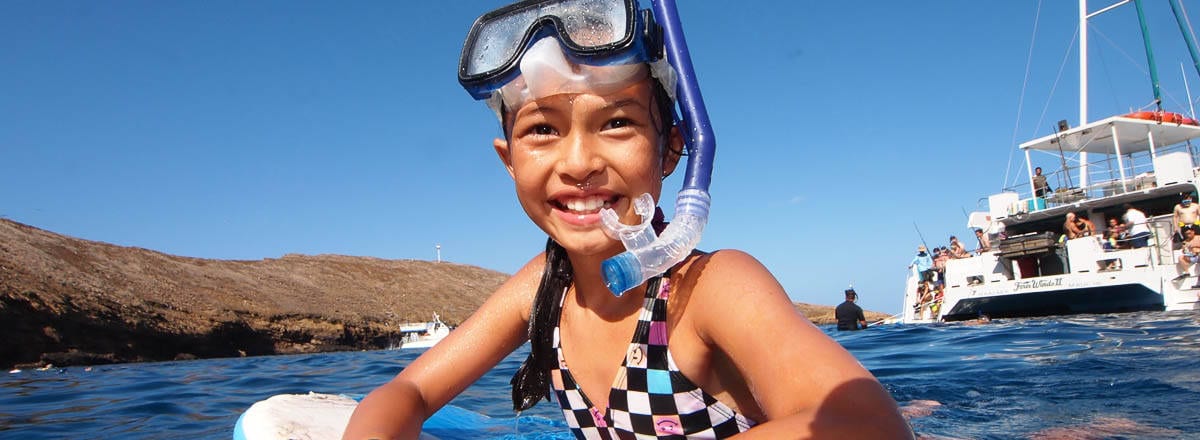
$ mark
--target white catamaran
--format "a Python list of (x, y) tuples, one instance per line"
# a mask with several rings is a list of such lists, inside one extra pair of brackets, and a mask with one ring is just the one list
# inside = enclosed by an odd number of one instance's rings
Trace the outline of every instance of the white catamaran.
[[(1178, 280), (1176, 265), (1183, 249), (1173, 237), (1179, 229), (1173, 220), (1173, 208), (1186, 196), (1197, 192), (1197, 150), (1193, 140), (1200, 137), (1200, 127), (1194, 119), (1156, 109), (1087, 122), (1087, 20), (1130, 1), (1123, 1), (1089, 14), (1085, 0), (1080, 0), (1080, 124), (1075, 128), (1060, 122), (1058, 132), (1020, 144), (1030, 178), (1029, 182), (988, 197), (988, 210), (971, 214), (968, 226), (994, 232), (1002, 230), (991, 244), (991, 249), (973, 257), (947, 260), (939, 289), (925, 293), (921, 274), (915, 269), (907, 277), (901, 323), (921, 323), (967, 320), (985, 316), (993, 318), (1163, 310), (1200, 310), (1195, 276)], [(1099, 229), (1106, 227), (1107, 219), (1124, 217), (1127, 204), (1144, 213), (1151, 233), (1146, 247), (1133, 248), (1124, 242), (1113, 246), (1096, 234), (1073, 239), (1061, 237), (1066, 216), (1071, 212), (1088, 219)], [(1068, 186), (1039, 194), (1035, 187), (1031, 151), (1060, 155), (1064, 168), (1058, 176)], [(1194, 37), (1177, 0), (1170, 0), (1195, 65), (1200, 69)], [(1156, 94), (1154, 104), (1160, 104), (1155, 68), (1149, 69)], [(1074, 167), (1066, 167), (1067, 159), (1078, 160)], [(1148, 59), (1153, 60), (1150, 44), (1146, 43)], [(1143, 19), (1141, 5), (1137, 3), (1139, 18)]]
[(437, 313), (433, 313), (433, 321), (426, 322), (408, 323), (400, 324), (400, 329), (402, 336), (398, 346), (393, 348), (406, 349), (430, 348), (449, 335), (451, 328), (442, 321)]

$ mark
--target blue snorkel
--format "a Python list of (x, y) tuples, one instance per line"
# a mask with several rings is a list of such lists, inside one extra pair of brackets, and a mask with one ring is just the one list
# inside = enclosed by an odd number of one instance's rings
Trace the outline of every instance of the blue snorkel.
[(642, 222), (637, 225), (622, 225), (612, 209), (605, 209), (600, 213), (606, 231), (625, 245), (626, 251), (604, 261), (601, 266), (606, 285), (615, 296), (620, 296), (627, 291), (666, 271), (686, 258), (699, 243), (707, 220), (710, 206), (709, 187), (712, 173), (715, 139), (694, 71), (674, 0), (651, 0), (655, 20), (662, 26), (667, 59), (678, 75), (676, 91), (681, 112), (684, 138), (688, 151), (688, 159), (683, 186), (676, 196), (675, 216), (661, 235), (656, 236), (651, 221), (654, 215), (654, 202), (648, 193), (635, 200), (635, 212), (642, 216)]

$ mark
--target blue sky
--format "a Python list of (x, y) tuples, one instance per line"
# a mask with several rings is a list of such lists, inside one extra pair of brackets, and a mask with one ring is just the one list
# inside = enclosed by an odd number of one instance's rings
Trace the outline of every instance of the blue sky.
[[(359, 2), (0, 1), (0, 216), (76, 237), (194, 257), (250, 260), (295, 253), (433, 260), (438, 243), (444, 259), (511, 273), (543, 246), (544, 236), (518, 207), (510, 180), (489, 147), (499, 130), (491, 112), (464, 93), (454, 77), (460, 45), (473, 19), (503, 1)], [(1004, 186), (1010, 154), (1020, 142), (1047, 134), (1059, 118), (1078, 124), (1077, 62), (1075, 57), (1076, 1), (749, 2), (681, 1), (680, 11), (717, 138), (712, 212), (701, 249), (746, 249), (770, 268), (795, 301), (836, 305), (846, 284), (853, 281), (867, 310), (899, 312), (906, 267), (919, 243), (915, 222), (930, 245), (946, 244), (948, 235), (970, 236), (963, 213)], [(1151, 102), (1150, 87), (1132, 5), (1092, 21), (1091, 119), (1122, 113)], [(1168, 110), (1188, 111), (1180, 64), (1188, 58), (1166, 2), (1146, 2)], [(1200, 81), (1188, 63), (1187, 80), (1199, 92)], [(664, 186), (672, 193), (681, 185), (679, 172)], [(1053, 157), (1037, 164), (1055, 168)]]

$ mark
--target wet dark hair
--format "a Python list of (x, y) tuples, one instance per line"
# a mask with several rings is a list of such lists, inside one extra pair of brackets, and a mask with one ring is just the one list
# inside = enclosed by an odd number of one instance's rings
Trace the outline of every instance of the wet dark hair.
[(573, 270), (565, 249), (551, 238), (548, 238), (545, 251), (546, 261), (543, 275), (531, 308), (528, 335), (531, 345), (530, 353), (510, 381), (512, 388), (512, 398), (514, 411), (523, 411), (532, 407), (543, 398), (549, 400), (549, 371), (556, 366), (556, 357), (553, 352), (553, 329), (559, 319), (561, 309), (559, 305), (566, 290), (573, 281)]
[[(531, 308), (528, 329), (530, 353), (511, 379), (513, 408), (518, 412), (529, 409), (543, 399), (549, 400), (550, 371), (557, 366), (557, 358), (553, 349), (553, 331), (559, 321), (562, 297), (573, 281), (573, 269), (565, 249), (551, 238), (547, 238), (545, 268)], [(669, 138), (670, 131), (676, 124), (675, 107), (674, 102), (660, 82), (652, 78), (653, 86), (652, 98), (658, 110), (659, 142), (664, 150), (664, 160), (667, 154), (683, 155), (684, 151), (670, 150)], [(508, 110), (501, 104), (501, 126), (506, 140), (511, 142), (511, 123)], [(661, 230), (662, 220), (656, 216), (654, 225)]]

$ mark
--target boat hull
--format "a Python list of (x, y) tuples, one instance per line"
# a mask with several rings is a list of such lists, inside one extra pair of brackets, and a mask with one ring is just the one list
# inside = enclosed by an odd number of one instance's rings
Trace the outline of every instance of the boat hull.
[(1141, 284), (1134, 283), (1122, 285), (1109, 285), (983, 297), (963, 298), (942, 316), (942, 321), (959, 321), (979, 318), (982, 314), (992, 318), (1013, 318), (1079, 314), (1096, 314), (1147, 311), (1161, 311), (1165, 309), (1163, 296)]

